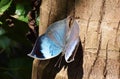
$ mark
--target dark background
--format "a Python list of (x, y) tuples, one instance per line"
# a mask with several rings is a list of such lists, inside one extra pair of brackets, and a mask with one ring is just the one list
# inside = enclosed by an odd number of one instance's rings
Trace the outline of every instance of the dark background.
[(29, 0), (0, 0), (0, 79), (29, 79), (31, 78), (32, 64), (33, 59), (27, 56), (27, 54), (31, 52), (32, 48), (32, 43), (27, 39), (26, 34), (29, 30), (28, 23), (28, 13), (31, 9), (31, 1)]

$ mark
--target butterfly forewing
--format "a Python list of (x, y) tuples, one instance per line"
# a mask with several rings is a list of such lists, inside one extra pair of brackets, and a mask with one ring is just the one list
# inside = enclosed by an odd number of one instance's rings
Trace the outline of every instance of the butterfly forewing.
[(59, 21), (54, 23), (49, 26), (45, 34), (44, 34), (39, 37), (38, 38), (35, 44), (31, 53), (29, 54), (28, 55), (34, 58), (36, 58), (40, 60), (43, 60), (52, 58), (60, 54), (62, 51), (65, 45), (66, 31), (67, 33), (66, 19)]
[[(57, 43), (55, 44), (58, 44), (63, 47), (65, 46), (66, 34), (68, 30), (67, 24), (66, 23), (66, 19), (62, 20), (52, 24), (52, 26), (51, 24), (49, 28), (48, 26), (48, 29), (46, 33), (49, 37), (51, 39), (55, 42)], [(51, 29), (51, 27), (52, 27), (52, 28)]]

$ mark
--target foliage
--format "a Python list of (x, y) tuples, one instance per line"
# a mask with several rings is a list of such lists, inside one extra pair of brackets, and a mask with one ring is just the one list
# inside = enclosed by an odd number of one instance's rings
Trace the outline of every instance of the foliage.
[(28, 41), (25, 35), (28, 31), (28, 19), (27, 15), (30, 10), (31, 10), (31, 5), (29, 0), (29, 2), (26, 0), (0, 0), (0, 78), (3, 79), (30, 79), (31, 75), (31, 71), (32, 59), (27, 56), (26, 54), (31, 52), (32, 46), (30, 42), (31, 41)]
[(10, 5), (12, 2), (12, 0), (1, 0), (0, 3), (0, 15), (2, 15), (5, 11), (6, 10), (10, 7)]

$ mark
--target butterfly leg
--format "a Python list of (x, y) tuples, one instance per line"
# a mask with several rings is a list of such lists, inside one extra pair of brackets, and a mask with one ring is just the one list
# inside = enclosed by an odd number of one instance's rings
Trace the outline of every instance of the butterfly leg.
[(55, 65), (54, 66), (55, 68), (58, 64), (58, 67), (59, 69), (62, 61), (63, 56), (60, 56)]

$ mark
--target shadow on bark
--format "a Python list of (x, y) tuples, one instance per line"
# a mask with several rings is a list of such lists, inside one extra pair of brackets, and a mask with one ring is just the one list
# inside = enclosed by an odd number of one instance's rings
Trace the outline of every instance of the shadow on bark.
[[(74, 61), (70, 63), (66, 63), (64, 57), (62, 59), (61, 64), (59, 69), (58, 65), (56, 68), (55, 65), (58, 60), (60, 56), (60, 55), (50, 60), (49, 64), (47, 65), (43, 72), (42, 79), (55, 79), (57, 72), (58, 74), (60, 70), (64, 68), (65, 71), (66, 67), (67, 69), (68, 67), (67, 72), (68, 79), (82, 79), (83, 75), (83, 66), (82, 68), (83, 62), (83, 52), (81, 42), (80, 42), (78, 50), (76, 54), (75, 59)], [(64, 73), (61, 75), (66, 75)]]

